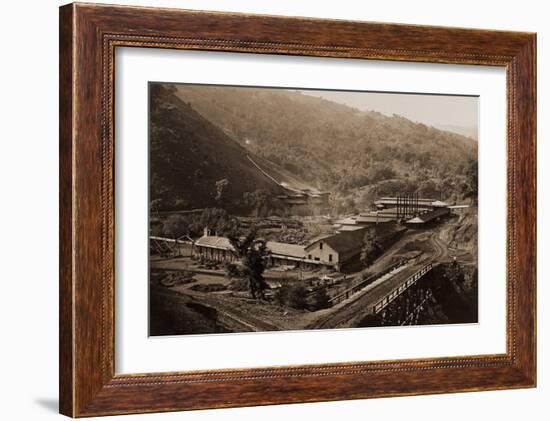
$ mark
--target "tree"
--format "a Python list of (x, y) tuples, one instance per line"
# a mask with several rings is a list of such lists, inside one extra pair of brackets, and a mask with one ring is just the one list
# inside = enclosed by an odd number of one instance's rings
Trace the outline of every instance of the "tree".
[(256, 216), (260, 216), (269, 206), (270, 202), (270, 197), (268, 192), (262, 189), (259, 189), (252, 192), (243, 192), (243, 200), (244, 204), (252, 210)]
[(384, 164), (380, 164), (374, 168), (371, 172), (371, 177), (370, 175), (371, 182), (377, 182), (395, 178), (397, 173), (389, 166)]
[(460, 266), (454, 261), (452, 264), (444, 266), (444, 277), (456, 285), (462, 285), (464, 281), (465, 277), (464, 276), (464, 272)]
[(182, 215), (175, 214), (169, 216), (164, 223), (164, 234), (169, 237), (176, 238), (189, 234), (189, 222), (186, 217)]
[(420, 197), (428, 197), (439, 198), (441, 192), (438, 187), (436, 183), (432, 180), (426, 180), (419, 183), (418, 194), (419, 192)]
[(216, 202), (221, 203), (222, 201), (224, 191), (226, 190), (229, 184), (229, 180), (225, 178), (220, 180), (216, 181), (215, 185), (216, 189), (216, 193), (215, 198)]
[(163, 202), (161, 198), (159, 198), (151, 200), (150, 205), (150, 213), (154, 213), (157, 214), (159, 210), (163, 207)]
[(230, 215), (226, 210), (218, 208), (206, 208), (198, 217), (194, 217), (190, 224), (190, 231), (196, 235), (200, 235), (205, 227), (206, 228), (219, 235), (228, 235), (237, 232), (239, 225), (238, 219)]
[(248, 281), (248, 286), (251, 296), (256, 299), (265, 299), (264, 292), (268, 285), (263, 276), (266, 264), (266, 260), (269, 255), (269, 250), (267, 249), (265, 240), (256, 238), (257, 232), (253, 227), (245, 237), (239, 237), (233, 234), (228, 237), (230, 242), (242, 263), (241, 276)]
[(365, 267), (369, 266), (373, 262), (374, 258), (381, 248), (381, 246), (375, 230), (376, 229), (372, 228), (367, 230), (363, 238), (363, 244), (360, 257), (361, 261)]
[(469, 158), (466, 162), (464, 166), (464, 171), (466, 180), (465, 181), (463, 188), (464, 197), (471, 198), (477, 204), (478, 192), (478, 164), (477, 160), (473, 158)]
[(164, 225), (160, 220), (152, 219), (151, 220), (149, 225), (150, 229), (150, 235), (160, 237), (164, 235)]
[(352, 196), (345, 197), (340, 197), (336, 198), (333, 201), (335, 213), (338, 215), (343, 215), (353, 213), (357, 213), (358, 211), (356, 203)]

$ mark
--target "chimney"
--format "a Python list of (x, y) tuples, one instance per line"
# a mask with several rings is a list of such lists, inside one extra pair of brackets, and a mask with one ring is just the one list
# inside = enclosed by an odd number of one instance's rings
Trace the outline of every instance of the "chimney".
[(203, 237), (209, 236), (209, 231), (208, 227), (204, 227), (203, 230)]

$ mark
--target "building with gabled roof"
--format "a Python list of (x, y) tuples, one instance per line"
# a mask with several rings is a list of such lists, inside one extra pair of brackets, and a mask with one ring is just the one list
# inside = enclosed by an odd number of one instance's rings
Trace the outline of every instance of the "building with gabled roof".
[[(334, 265), (307, 258), (304, 245), (300, 245), (270, 241), (266, 241), (266, 247), (271, 252), (268, 260), (269, 266), (274, 266), (289, 265), (299, 267), (311, 268), (320, 266), (327, 267), (331, 267)], [(193, 256), (219, 262), (238, 262), (239, 259), (234, 248), (227, 237), (205, 235), (195, 241), (193, 248)]]
[(362, 227), (361, 229), (349, 231), (342, 231), (332, 235), (320, 238), (309, 243), (305, 248), (308, 260), (313, 260), (332, 265), (339, 270), (359, 258), (363, 246), (365, 234), (369, 230), (374, 230), (377, 237), (382, 247), (386, 247), (406, 231), (406, 228), (393, 221), (389, 221)]
[[(339, 270), (359, 257), (362, 249), (365, 235), (368, 230), (374, 230), (381, 246), (385, 247), (397, 239), (406, 229), (395, 222), (391, 221), (368, 226), (357, 227), (358, 229), (319, 236), (311, 241), (306, 245), (300, 245), (270, 241), (266, 242), (266, 247), (270, 251), (269, 266), (291, 265), (295, 267), (310, 268), (321, 267)], [(226, 237), (205, 235), (194, 242), (193, 255), (220, 262), (237, 262), (238, 258), (232, 245)]]

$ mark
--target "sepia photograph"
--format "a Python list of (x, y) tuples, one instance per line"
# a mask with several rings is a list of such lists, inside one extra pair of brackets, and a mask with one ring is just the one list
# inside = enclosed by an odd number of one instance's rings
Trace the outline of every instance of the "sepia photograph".
[(478, 96), (420, 93), (378, 92), (211, 85), (149, 82), (148, 201), (149, 211), (149, 336), (304, 330), (478, 323)]
[[(75, 418), (148, 413), (153, 418), (167, 412), (230, 408), (234, 417), (257, 419), (261, 404), (270, 407), (259, 418), (295, 418), (347, 419), (402, 417), (442, 418), (455, 401), (455, 419), (474, 419), (488, 407), (505, 421), (535, 413), (541, 408), (540, 329), (539, 292), (537, 250), (541, 237), (536, 223), (540, 189), (537, 161), (538, 64), (542, 62), (539, 30), (550, 28), (538, 12), (538, 21), (516, 22), (517, 8), (502, 6), (499, 20), (480, 1), (445, 14), (432, 4), (421, 7), (399, 0), (400, 6), (379, 2), (360, 7), (312, 8), (308, 1), (295, 10), (225, 6), (222, 10), (171, 5), (69, 3), (50, 13), (26, 13), (25, 24), (36, 15), (49, 23), (39, 38), (52, 38), (54, 54), (21, 54), (16, 71), (25, 77), (6, 86), (17, 94), (6, 103), (24, 113), (4, 142), (23, 151), (23, 164), (7, 152), (8, 174), (6, 243), (12, 274), (3, 277), (22, 291), (7, 294), (8, 338), (15, 337), (17, 352), (38, 347), (45, 350), (30, 369), (35, 394), (15, 401), (13, 413), (29, 408)], [(7, 356), (15, 384), (26, 378), (28, 362)], [(28, 238), (47, 238), (55, 245), (29, 257)], [(37, 88), (48, 93), (30, 121), (27, 103), (35, 105)], [(37, 269), (24, 279), (37, 279), (36, 287), (21, 279), (22, 269)], [(30, 298), (34, 312), (22, 311), (22, 298)], [(35, 204), (52, 202), (50, 211), (36, 212)], [(505, 406), (497, 394), (520, 396)], [(59, 143), (44, 142), (48, 126)], [(33, 96), (20, 95), (31, 79)], [(34, 70), (41, 63), (60, 74)], [(52, 283), (44, 278), (48, 264), (53, 270)], [(32, 221), (29, 235), (20, 231)], [(387, 398), (396, 399), (389, 412)], [(38, 140), (34, 149), (25, 139)]]

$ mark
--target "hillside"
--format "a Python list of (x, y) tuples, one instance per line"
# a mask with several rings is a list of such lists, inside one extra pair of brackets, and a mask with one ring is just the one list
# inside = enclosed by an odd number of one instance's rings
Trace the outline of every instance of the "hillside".
[(376, 112), (366, 112), (320, 98), (288, 90), (185, 85), (173, 85), (177, 96), (258, 157), (265, 159), (318, 189), (331, 191), (334, 201), (351, 200), (363, 207), (377, 194), (391, 194), (401, 191), (417, 191), (422, 195), (451, 200), (462, 200), (465, 181), (464, 171), (470, 161), (477, 161), (477, 143), (469, 138), (416, 123), (396, 115), (389, 117)]
[(218, 206), (233, 210), (241, 206), (246, 206), (242, 202), (244, 193), (260, 190), (273, 194), (282, 194), (283, 189), (259, 171), (247, 157), (248, 151), (199, 114), (190, 106), (176, 96), (173, 88), (152, 84), (150, 90), (150, 200), (160, 210), (201, 208)]

